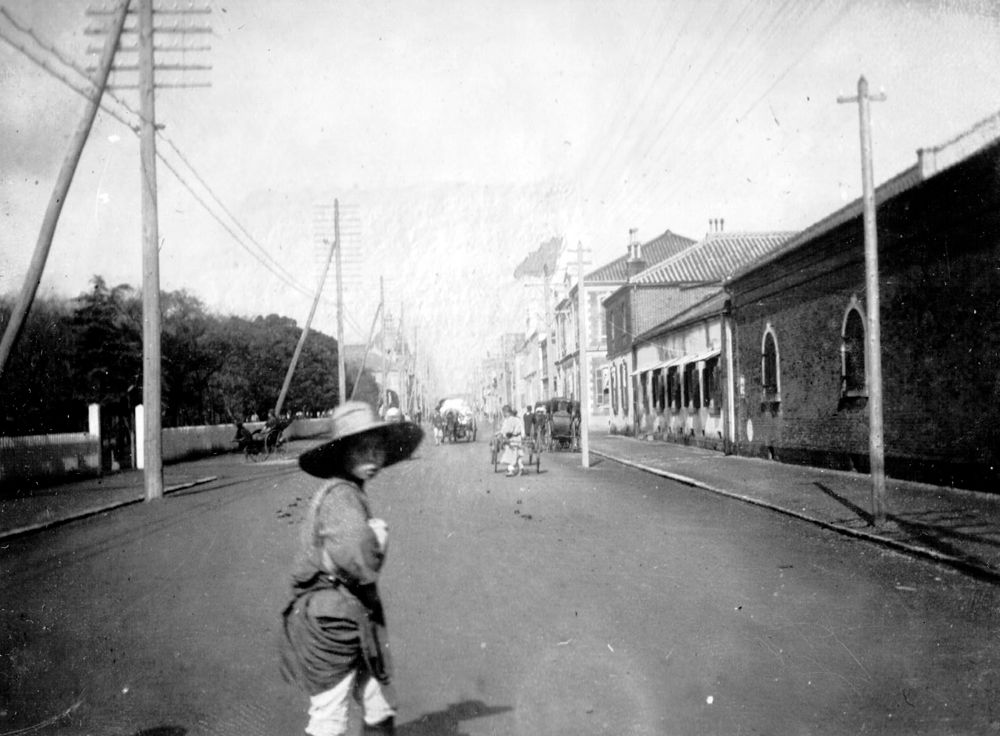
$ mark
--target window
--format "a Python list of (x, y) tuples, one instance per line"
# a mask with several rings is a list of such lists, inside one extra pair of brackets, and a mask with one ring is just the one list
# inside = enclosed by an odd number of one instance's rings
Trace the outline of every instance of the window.
[(619, 398), (622, 414), (628, 414), (627, 403), (627, 381), (626, 368), (624, 364), (619, 364), (619, 388), (620, 394)]
[(719, 357), (717, 356), (705, 361), (703, 372), (705, 387), (705, 396), (710, 409), (721, 409), (722, 405), (722, 387), (720, 363)]
[(610, 372), (610, 395), (612, 407), (612, 413), (617, 416), (618, 412), (619, 402), (618, 399), (619, 397), (617, 387), (618, 382), (617, 378), (618, 370), (612, 365)]
[(701, 407), (701, 387), (696, 363), (688, 363), (684, 365), (683, 373), (684, 391), (688, 407), (693, 409), (697, 409)]
[(591, 379), (593, 388), (592, 395), (594, 398), (594, 408), (598, 408), (604, 406), (607, 402), (607, 390), (604, 381), (604, 371), (603, 367), (592, 368)]
[(653, 407), (655, 411), (662, 412), (665, 406), (664, 395), (664, 371), (658, 368), (654, 370), (652, 379), (653, 383)]
[(763, 401), (767, 403), (776, 403), (780, 401), (780, 382), (778, 353), (775, 335), (769, 323), (763, 336), (762, 347), (761, 372), (762, 377)]
[(675, 412), (680, 409), (682, 400), (681, 391), (681, 386), (678, 367), (674, 366), (667, 369), (667, 398), (670, 404), (671, 410)]
[(841, 396), (866, 396), (865, 333), (865, 326), (864, 319), (858, 306), (856, 298), (852, 298), (852, 305), (848, 309), (843, 323), (841, 347)]

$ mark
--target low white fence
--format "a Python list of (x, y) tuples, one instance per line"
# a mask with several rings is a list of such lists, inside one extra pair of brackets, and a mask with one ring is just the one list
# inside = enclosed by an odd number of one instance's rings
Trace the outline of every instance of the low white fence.
[[(73, 433), (11, 437), (0, 437), (0, 488), (14, 481), (33, 480), (52, 482), (63, 478), (101, 475), (101, 440), (99, 435), (87, 432)], [(163, 463), (167, 463), (236, 451), (235, 424), (185, 427), (163, 429), (161, 437)], [(331, 418), (295, 419), (284, 432), (287, 439), (302, 439), (321, 436), (331, 430)], [(264, 426), (263, 421), (245, 424), (251, 431)]]
[[(163, 462), (167, 463), (197, 457), (234, 451), (236, 447), (234, 440), (236, 432), (235, 424), (171, 428), (163, 430), (161, 442)], [(331, 418), (319, 418), (317, 419), (296, 419), (285, 429), (285, 436), (288, 440), (315, 437), (331, 431)], [(264, 427), (264, 422), (250, 422), (243, 425), (251, 431)]]
[(15, 479), (47, 478), (78, 475), (96, 475), (100, 473), (100, 436), (85, 432), (11, 437), (0, 437), (0, 485)]

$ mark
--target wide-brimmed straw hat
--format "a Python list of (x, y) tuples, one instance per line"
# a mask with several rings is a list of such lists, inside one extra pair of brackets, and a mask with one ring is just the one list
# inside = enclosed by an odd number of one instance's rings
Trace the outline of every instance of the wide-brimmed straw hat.
[(409, 422), (396, 422), (388, 423), (380, 421), (369, 404), (358, 401), (349, 401), (335, 408), (332, 418), (332, 436), (330, 440), (302, 454), (299, 459), (299, 465), (303, 471), (319, 478), (329, 478), (345, 470), (344, 465), (346, 449), (363, 436), (373, 435), (378, 438), (385, 453), (384, 466), (389, 466), (407, 458), (414, 452), (423, 437), (423, 430), (416, 424)]

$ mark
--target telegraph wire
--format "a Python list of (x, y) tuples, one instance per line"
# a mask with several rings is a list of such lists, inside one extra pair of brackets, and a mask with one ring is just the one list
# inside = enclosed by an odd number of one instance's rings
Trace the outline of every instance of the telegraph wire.
[[(681, 151), (676, 163), (676, 171), (684, 171), (688, 163), (706, 141), (713, 137), (718, 137), (717, 126), (730, 124), (728, 112), (739, 102), (739, 98), (735, 97), (722, 107), (705, 112), (698, 120), (700, 122), (709, 115), (713, 115), (712, 121), (705, 125), (695, 126), (701, 133)], [(768, 88), (769, 92), (802, 61), (814, 47), (815, 40), (839, 23), (849, 10), (853, 0), (850, 1), (829, 19), (804, 43), (805, 50), (792, 59)], [(676, 177), (670, 177), (666, 188), (657, 193), (656, 183), (650, 183), (637, 197), (633, 198), (633, 209), (640, 210), (648, 207), (651, 199), (669, 200), (684, 183)], [(739, 122), (767, 97), (768, 91), (757, 97), (738, 120)], [(616, 202), (621, 200), (624, 194), (621, 192)], [(746, 74), (737, 81), (742, 84)], [(819, 0), (817, 8), (823, 4), (823, 0)]]
[[(714, 111), (712, 107), (706, 107), (702, 102), (707, 96), (709, 100), (722, 101), (725, 97), (699, 87), (704, 75), (710, 71), (728, 67), (728, 63), (734, 63), (742, 59), (742, 49), (749, 37), (751, 28), (756, 28), (758, 33), (768, 34), (772, 28), (777, 28), (776, 20), (793, 1), (785, 0), (783, 4), (774, 12), (764, 24), (755, 23), (749, 26), (742, 40), (734, 47), (730, 47), (726, 55), (721, 52), (730, 34), (734, 31), (746, 12), (751, 6), (746, 6), (740, 15), (710, 52), (704, 56), (705, 62), (700, 65), (697, 77), (687, 82), (682, 92), (671, 92), (670, 96), (680, 98), (681, 102), (674, 107), (666, 122), (658, 122), (655, 118), (647, 128), (653, 135), (646, 141), (640, 140), (631, 148), (623, 152), (626, 160), (634, 153), (640, 150), (647, 152), (646, 157), (656, 160), (654, 156), (648, 156), (648, 152), (656, 149), (665, 138), (670, 139), (674, 132), (671, 126), (680, 113), (691, 108)], [(617, 195), (608, 205), (612, 208), (616, 207), (621, 198), (622, 186)], [(640, 180), (649, 174), (649, 168), (639, 170), (636, 177)], [(755, 66), (744, 63), (743, 68), (753, 74)], [(711, 65), (712, 58), (723, 58), (722, 64)], [(695, 147), (689, 141), (685, 141), (685, 150), (691, 150)], [(757, 22), (764, 17), (764, 12), (757, 14)]]
[[(168, 144), (225, 213), (275, 267), (261, 259), (260, 255), (251, 250), (241, 238), (204, 200), (170, 161), (158, 150), (157, 157), (171, 172), (179, 182), (218, 224), (245, 250), (275, 276), (292, 288), (306, 296), (313, 296), (312, 292), (300, 284), (253, 238), (242, 224), (222, 202), (176, 145), (160, 131), (156, 131), (161, 139)], [(86, 99), (92, 99), (92, 94), (74, 83), (64, 75), (52, 67), (43, 59), (39, 58), (26, 47), (11, 38), (0, 29), (0, 37), (52, 76)], [(89, 81), (88, 75), (74, 63), (52, 45), (45, 42), (30, 28), (20, 23), (4, 8), (0, 8), (0, 12), (18, 30), (31, 37), (38, 45), (55, 56), (64, 64)], [(116, 110), (102, 102), (99, 107), (138, 135), (139, 129), (137, 124), (129, 121)], [(141, 115), (129, 106), (127, 102), (107, 89), (108, 96), (130, 113), (141, 120)], [(349, 321), (354, 329), (360, 331), (358, 324), (345, 310), (345, 319)], [(328, 303), (328, 299), (324, 297), (323, 302)]]
[[(702, 132), (692, 141), (687, 141), (674, 164), (674, 171), (682, 172), (692, 156), (696, 155), (704, 142), (712, 137), (718, 137), (717, 128), (728, 123), (727, 111), (740, 101), (738, 95), (721, 105), (706, 107), (697, 119), (699, 123), (709, 117), (708, 124), (694, 126)], [(625, 204), (621, 201), (627, 198), (631, 200), (630, 209), (641, 211), (652, 198), (666, 199), (663, 193), (657, 191), (659, 184), (655, 182), (649, 182), (638, 192), (629, 197), (629, 193), (624, 188), (620, 189), (613, 203), (614, 208), (620, 208)], [(746, 66), (744, 72), (737, 79), (736, 84), (745, 88), (749, 83), (749, 79), (760, 75), (755, 66)], [(780, 75), (782, 79), (804, 58), (812, 48), (812, 40), (806, 44), (806, 51), (794, 58)], [(684, 183), (673, 176), (666, 192), (672, 195)], [(826, 23), (821, 32), (825, 32), (842, 18), (846, 10), (842, 9), (836, 17)], [(657, 161), (662, 153), (659, 144), (661, 137), (649, 155), (650, 160)], [(780, 30), (780, 26), (768, 24), (767, 40)], [(747, 111), (751, 110), (765, 98), (766, 94), (755, 101)], [(800, 11), (790, 22), (794, 23), (803, 15)], [(648, 176), (651, 170), (648, 166), (643, 173), (643, 177)], [(823, 2), (819, 0), (817, 9)]]

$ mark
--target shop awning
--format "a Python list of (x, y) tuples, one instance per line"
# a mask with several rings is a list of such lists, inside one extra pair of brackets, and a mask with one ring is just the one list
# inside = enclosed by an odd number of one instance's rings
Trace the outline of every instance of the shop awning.
[(713, 357), (718, 356), (721, 352), (719, 348), (715, 348), (698, 354), (686, 356), (680, 361), (685, 364), (695, 363), (707, 360)]
[(699, 353), (687, 355), (660, 362), (639, 368), (631, 372), (632, 377), (638, 375), (656, 370), (661, 369), (704, 361), (719, 355), (721, 351), (719, 347)]
[(686, 359), (682, 357), (659, 362), (645, 367), (642, 367), (632, 372), (632, 375), (636, 375), (656, 370), (670, 367), (679, 364)]

